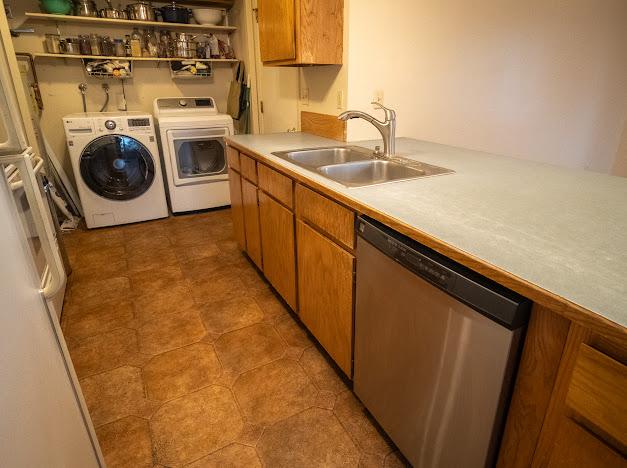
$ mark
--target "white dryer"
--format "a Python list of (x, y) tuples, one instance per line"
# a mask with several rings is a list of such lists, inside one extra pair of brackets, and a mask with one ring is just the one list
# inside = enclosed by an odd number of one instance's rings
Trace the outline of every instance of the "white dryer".
[(233, 122), (231, 117), (225, 114), (219, 114), (213, 97), (177, 97), (173, 98), (156, 98), (153, 105), (159, 131), (164, 167), (166, 176), (171, 212), (185, 212), (229, 205), (230, 201), (227, 167), (225, 137), (233, 134)]
[(87, 227), (91, 228), (122, 224), (167, 217), (168, 213), (163, 180), (152, 116), (148, 114), (137, 112), (114, 112), (110, 113), (88, 113), (70, 114), (63, 118), (69, 152), (79, 195), (83, 208)]

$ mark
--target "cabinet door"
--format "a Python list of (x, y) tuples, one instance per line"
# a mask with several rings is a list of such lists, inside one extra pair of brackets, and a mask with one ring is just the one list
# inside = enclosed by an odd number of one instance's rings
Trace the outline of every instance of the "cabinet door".
[(242, 187), (242, 194), (245, 230), (246, 246), (246, 251), (254, 263), (262, 270), (262, 260), (259, 215), (258, 196), (257, 187), (244, 178), (241, 179)]
[(295, 0), (259, 0), (258, 7), (259, 40), (260, 42), (261, 60), (264, 62), (273, 61), (292, 60), (296, 58), (295, 23)]
[(229, 182), (231, 205), (231, 211), (235, 238), (241, 250), (246, 250), (246, 244), (243, 207), (241, 178), (238, 172), (229, 169)]
[(259, 191), (259, 202), (262, 248), (262, 256), (264, 260), (264, 274), (269, 281), (290, 306), (294, 310), (296, 310), (296, 278), (294, 217), (293, 213), (265, 194)]
[(349, 378), (352, 372), (353, 326), (353, 291), (354, 257), (336, 244), (301, 221), (297, 221), (298, 280), (299, 314), (303, 322)]

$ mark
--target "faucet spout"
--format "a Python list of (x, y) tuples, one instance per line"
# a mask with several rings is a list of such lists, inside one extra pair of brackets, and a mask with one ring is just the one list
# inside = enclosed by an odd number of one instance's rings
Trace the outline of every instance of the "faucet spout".
[(385, 114), (385, 120), (382, 121), (377, 119), (371, 115), (361, 111), (353, 110), (349, 110), (342, 113), (338, 116), (338, 120), (346, 121), (350, 119), (360, 118), (372, 124), (381, 134), (384, 145), (383, 156), (388, 158), (394, 156), (395, 152), (395, 136), (396, 114), (394, 110), (385, 107), (377, 102), (371, 103), (384, 110)]

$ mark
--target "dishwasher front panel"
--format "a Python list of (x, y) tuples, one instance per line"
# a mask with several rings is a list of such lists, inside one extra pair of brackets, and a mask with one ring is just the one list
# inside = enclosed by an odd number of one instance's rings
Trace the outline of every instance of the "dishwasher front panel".
[(357, 250), (354, 391), (411, 463), (416, 467), (481, 467), (493, 464), (508, 395), (512, 370), (517, 357), (522, 327), (512, 331), (496, 323), (405, 268), (358, 236)]

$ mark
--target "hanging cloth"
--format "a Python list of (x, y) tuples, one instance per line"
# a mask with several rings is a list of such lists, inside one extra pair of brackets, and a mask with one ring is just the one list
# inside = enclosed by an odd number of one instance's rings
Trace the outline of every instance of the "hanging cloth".
[(242, 110), (242, 96), (246, 87), (245, 80), (245, 68), (244, 63), (240, 61), (237, 66), (234, 78), (231, 82), (227, 102), (227, 112), (234, 120), (238, 120), (240, 118)]

